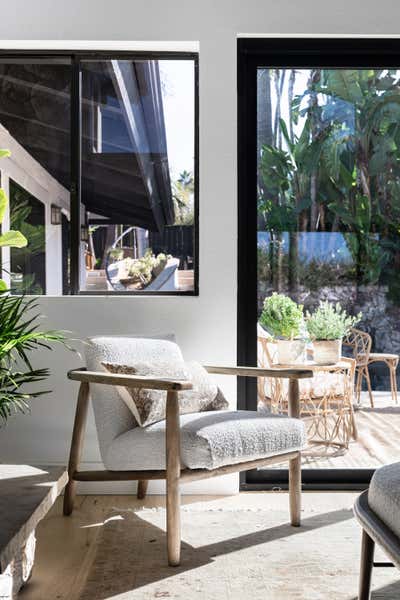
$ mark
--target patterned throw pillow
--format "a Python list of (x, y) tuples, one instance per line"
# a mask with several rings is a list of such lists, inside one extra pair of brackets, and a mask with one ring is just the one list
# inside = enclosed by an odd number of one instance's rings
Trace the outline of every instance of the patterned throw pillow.
[[(181, 414), (217, 410), (222, 410), (228, 408), (228, 403), (222, 393), (209, 377), (208, 373), (200, 364), (195, 362), (185, 363), (185, 367), (163, 363), (156, 364), (143, 362), (132, 365), (122, 365), (114, 363), (101, 362), (103, 366), (110, 372), (116, 374), (127, 374), (157, 378), (164, 378), (193, 381), (193, 389), (179, 392), (178, 396)], [(161, 420), (165, 419), (167, 392), (158, 390), (143, 389), (121, 386), (115, 386), (121, 398), (132, 412), (139, 426), (144, 427)]]

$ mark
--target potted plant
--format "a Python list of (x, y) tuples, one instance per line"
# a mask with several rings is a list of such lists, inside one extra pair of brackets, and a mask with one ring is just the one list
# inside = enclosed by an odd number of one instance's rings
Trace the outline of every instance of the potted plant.
[(355, 316), (348, 315), (339, 303), (334, 304), (327, 301), (321, 301), (318, 308), (311, 314), (307, 311), (306, 316), (306, 328), (313, 344), (314, 360), (317, 364), (335, 364), (340, 360), (343, 337), (347, 335), (352, 327), (361, 319), (362, 313)]
[[(22, 296), (13, 296), (9, 294), (8, 285), (5, 280), (0, 279), (0, 421), (6, 422), (13, 413), (18, 411), (23, 412), (29, 408), (29, 400), (47, 392), (35, 390), (28, 390), (26, 386), (44, 380), (49, 374), (48, 369), (33, 369), (29, 359), (28, 354), (43, 347), (49, 349), (51, 343), (60, 342), (66, 345), (66, 339), (62, 332), (52, 331), (43, 332), (37, 330), (37, 320), (40, 315), (31, 313), (38, 308), (34, 299), (27, 300)], [(27, 246), (29, 240), (19, 231), (9, 230), (0, 234), (0, 248), (4, 247), (19, 248)], [(8, 199), (4, 190), (0, 189), (0, 226), (7, 211)], [(10, 151), (0, 149), (0, 158), (10, 156)]]
[(36, 313), (37, 305), (34, 299), (27, 300), (22, 296), (12, 296), (5, 292), (0, 292), (0, 423), (6, 421), (15, 412), (24, 412), (29, 409), (29, 400), (49, 392), (35, 389), (26, 389), (30, 384), (34, 384), (47, 378), (49, 374), (48, 368), (34, 369), (31, 365), (28, 354), (42, 348), (50, 349), (52, 343), (61, 343), (66, 345), (66, 339), (61, 331), (37, 331), (37, 320), (40, 315)]
[(265, 329), (275, 338), (277, 345), (278, 362), (281, 364), (294, 364), (302, 355), (305, 348), (305, 342), (301, 337), (301, 333), (303, 322), (303, 306), (298, 304), (283, 294), (273, 293), (272, 296), (265, 299), (262, 312), (260, 318), (260, 324)]

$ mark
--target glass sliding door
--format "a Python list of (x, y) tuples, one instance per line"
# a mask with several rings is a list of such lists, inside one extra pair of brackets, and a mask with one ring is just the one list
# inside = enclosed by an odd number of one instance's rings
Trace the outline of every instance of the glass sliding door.
[[(345, 369), (315, 371), (313, 380), (301, 383), (302, 416), (309, 434), (309, 444), (302, 456), (306, 482), (367, 480), (375, 467), (397, 460), (400, 413), (396, 393), (396, 368), (400, 343), (400, 55), (377, 53), (367, 44), (348, 43), (347, 55), (339, 42), (290, 40), (273, 43), (257, 40), (245, 66), (248, 85), (254, 90), (246, 95), (247, 104), (242, 103), (242, 124), (240, 141), (246, 138), (254, 155), (243, 168), (240, 176), (253, 191), (254, 212), (245, 224), (256, 263), (255, 281), (238, 283), (252, 288), (238, 309), (247, 315), (246, 333), (239, 332), (239, 343), (248, 343), (247, 359), (262, 366), (277, 364), (276, 341), (260, 322), (264, 301), (276, 292), (289, 297), (312, 313), (322, 300), (341, 305), (350, 315), (361, 315), (355, 334), (342, 349)], [(263, 380), (247, 391), (247, 405), (264, 412), (287, 413), (287, 390), (283, 381)], [(248, 475), (247, 481), (280, 481), (285, 477), (278, 465), (277, 470)], [(302, 335), (306, 348), (300, 362), (313, 363), (312, 346), (305, 330)], [(346, 368), (351, 363), (355, 373)], [(357, 376), (361, 392), (357, 390)]]

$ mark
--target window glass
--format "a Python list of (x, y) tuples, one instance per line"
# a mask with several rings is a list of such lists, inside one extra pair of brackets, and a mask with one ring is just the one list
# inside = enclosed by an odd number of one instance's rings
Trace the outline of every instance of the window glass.
[(82, 291), (99, 292), (175, 292), (194, 291), (195, 184), (194, 177), (194, 60), (104, 60), (106, 61), (82, 61), (82, 168), (81, 219), (82, 223), (80, 283)]

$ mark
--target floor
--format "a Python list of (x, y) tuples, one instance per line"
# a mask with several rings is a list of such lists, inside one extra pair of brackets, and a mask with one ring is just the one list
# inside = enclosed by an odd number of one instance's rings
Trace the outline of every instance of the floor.
[[(254, 600), (356, 600), (360, 536), (360, 530), (351, 509), (357, 493), (311, 492), (303, 493), (302, 528), (292, 528), (288, 523), (287, 496), (285, 492), (248, 492), (229, 497), (213, 497), (187, 496), (183, 498), (182, 521), (183, 550), (181, 568), (168, 568), (165, 563), (165, 513), (163, 509), (164, 499), (157, 496), (149, 496), (144, 503), (131, 496), (79, 496), (75, 513), (69, 519), (62, 516), (60, 498), (38, 529), (37, 557), (32, 578), (20, 595), (21, 600), (149, 600), (155, 598), (217, 600), (243, 600), (249, 596)], [(375, 568), (373, 579), (373, 600), (400, 599), (400, 576), (395, 568)], [(386, 560), (378, 551), (376, 560)]]

